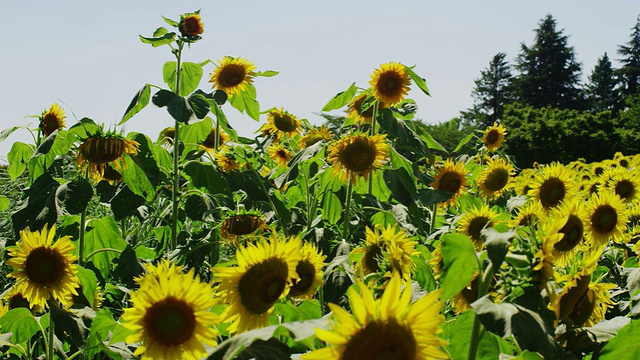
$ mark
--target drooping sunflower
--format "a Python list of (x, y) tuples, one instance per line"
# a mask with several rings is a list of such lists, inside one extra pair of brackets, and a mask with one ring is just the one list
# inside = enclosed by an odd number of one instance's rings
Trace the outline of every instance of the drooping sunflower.
[(622, 241), (627, 222), (628, 221), (625, 204), (622, 199), (611, 191), (602, 191), (593, 195), (587, 205), (588, 221), (586, 232), (587, 237), (593, 241), (598, 245), (603, 245), (610, 239), (614, 241)]
[(573, 180), (574, 176), (571, 170), (559, 163), (553, 163), (542, 168), (542, 172), (537, 174), (529, 194), (535, 197), (542, 205), (545, 210), (548, 210), (559, 205), (565, 199), (570, 198), (573, 193)]
[(217, 149), (215, 144), (216, 138), (216, 130), (214, 127), (210, 132), (207, 137), (200, 145), (200, 149), (204, 150), (212, 154), (217, 150), (224, 148), (226, 144), (230, 139), (229, 135), (225, 131), (221, 130), (217, 140), (218, 140)]
[(230, 148), (226, 148), (218, 151), (213, 154), (213, 158), (220, 169), (225, 173), (229, 173), (240, 170), (242, 166), (238, 161), (234, 152)]
[(231, 333), (240, 333), (253, 329), (264, 327), (269, 324), (269, 315), (273, 310), (274, 304), (282, 297), (288, 294), (292, 280), (297, 281), (296, 267), (301, 258), (298, 243), (279, 238), (275, 233), (268, 240), (264, 239), (257, 243), (239, 247), (236, 251), (236, 255), (238, 266), (233, 267), (223, 266), (217, 266), (212, 269), (219, 284), (216, 288), (216, 294), (227, 306), (221, 316), (223, 321), (232, 323), (227, 329)]
[(177, 359), (199, 359), (207, 355), (203, 343), (216, 346), (217, 332), (213, 326), (219, 323), (219, 316), (208, 310), (216, 304), (213, 289), (210, 284), (201, 281), (193, 267), (185, 274), (182, 267), (163, 260), (157, 266), (145, 265), (147, 273), (135, 280), (141, 286), (130, 294), (133, 307), (125, 309), (121, 319), (125, 328), (134, 332), (125, 339), (127, 343), (141, 343), (133, 355), (143, 355), (143, 358), (172, 360)]
[(78, 148), (78, 152), (76, 156), (76, 163), (80, 171), (88, 170), (88, 176), (97, 181), (101, 180), (104, 176), (106, 164), (108, 164), (116, 170), (122, 170), (125, 164), (124, 159), (124, 155), (137, 155), (139, 143), (133, 140), (129, 140), (118, 134), (109, 132), (105, 134), (100, 132), (87, 138), (83, 142)]
[(160, 132), (158, 138), (158, 143), (159, 143), (166, 147), (171, 147), (173, 144), (175, 137), (175, 128), (173, 127), (167, 127)]
[(333, 134), (324, 124), (320, 127), (313, 127), (307, 130), (306, 134), (300, 139), (303, 148), (309, 147), (320, 141), (328, 142), (333, 139)]
[[(347, 117), (352, 118), (355, 124), (361, 123), (364, 124), (371, 124), (373, 117), (374, 106), (369, 106), (366, 110), (362, 111), (362, 105), (367, 97), (370, 96), (366, 93), (361, 93), (355, 97), (349, 102), (348, 106), (348, 110)], [(378, 101), (378, 110), (386, 107), (385, 103)]]
[(531, 226), (540, 222), (544, 218), (546, 217), (545, 212), (541, 204), (537, 201), (532, 201), (530, 200), (518, 208), (517, 215), (509, 222), (509, 226), (514, 227), (520, 226), (521, 227)]
[(472, 309), (471, 304), (478, 299), (479, 283), (478, 275), (476, 271), (471, 281), (459, 292), (452, 298), (452, 302), (451, 304), (456, 314), (459, 314), (467, 310)]
[(61, 237), (54, 242), (55, 232), (55, 225), (49, 230), (45, 224), (41, 231), (31, 231), (28, 227), (20, 232), (21, 240), (14, 246), (7, 249), (10, 257), (6, 264), (15, 269), (7, 276), (17, 279), (14, 287), (16, 292), (20, 293), (29, 303), (31, 307), (47, 307), (47, 300), (52, 298), (60, 302), (66, 307), (70, 305), (72, 295), (77, 295), (76, 289), (79, 285), (76, 265), (73, 263), (78, 259), (73, 254), (75, 247), (70, 240), (70, 236)]
[[(351, 255), (360, 259), (355, 265), (356, 274), (361, 274), (365, 276), (372, 273), (380, 272), (387, 276), (391, 273), (399, 273), (404, 281), (410, 280), (412, 271), (415, 267), (411, 257), (420, 253), (416, 249), (417, 242), (411, 239), (405, 231), (394, 226), (390, 225), (384, 228), (378, 225), (372, 230), (367, 226), (365, 230), (365, 241), (363, 245), (352, 250)], [(382, 269), (380, 264), (385, 264)]]
[(323, 269), (325, 257), (314, 244), (307, 242), (300, 245), (300, 250), (301, 257), (296, 266), (296, 272), (299, 278), (294, 280), (289, 292), (289, 297), (300, 299), (306, 299), (311, 300), (319, 286), (323, 283)]
[(272, 144), (267, 150), (268, 156), (280, 166), (287, 167), (288, 163), (291, 159), (293, 155), (284, 145), (280, 144)]
[(352, 286), (347, 292), (351, 309), (353, 315), (337, 305), (330, 303), (328, 305), (332, 311), (331, 330), (315, 329), (316, 336), (327, 343), (327, 347), (302, 355), (301, 359), (310, 360), (343, 359), (357, 360), (364, 359), (444, 359), (449, 357), (440, 348), (448, 343), (436, 335), (441, 332), (440, 325), (445, 321), (441, 312), (444, 305), (439, 300), (440, 290), (433, 291), (410, 305), (411, 295), (410, 287), (401, 291), (401, 281), (399, 275), (393, 275), (381, 297), (375, 301), (372, 293), (361, 280), (356, 280), (360, 295)]
[(585, 231), (587, 227), (588, 217), (582, 202), (573, 200), (564, 200), (550, 215), (550, 219), (559, 222), (558, 233), (563, 235), (562, 238), (553, 245), (553, 254), (556, 263), (560, 266), (564, 266), (570, 263), (576, 251), (579, 251), (585, 244), (586, 240), (585, 235)]
[(463, 215), (458, 221), (458, 230), (468, 236), (473, 242), (477, 250), (481, 250), (484, 245), (484, 239), (482, 238), (481, 231), (485, 228), (489, 228), (495, 226), (495, 220), (499, 215), (487, 205), (485, 204), (480, 207), (474, 207)]
[(463, 162), (459, 161), (454, 163), (452, 159), (448, 158), (442, 165), (436, 167), (436, 172), (434, 178), (435, 181), (429, 185), (435, 189), (449, 191), (453, 195), (444, 204), (445, 206), (449, 206), (455, 203), (457, 197), (463, 193), (468, 186), (466, 178), (467, 171), (465, 171)]
[(499, 149), (505, 140), (505, 135), (507, 134), (506, 127), (496, 122), (493, 125), (485, 129), (483, 139), (485, 145), (488, 151), (493, 151)]
[(278, 109), (274, 108), (269, 111), (267, 118), (267, 123), (262, 126), (260, 130), (264, 136), (271, 135), (278, 141), (283, 135), (285, 135), (292, 137), (301, 132), (301, 121), (295, 116), (282, 108)]
[(395, 62), (382, 64), (381, 66), (372, 73), (369, 83), (373, 89), (374, 95), (380, 102), (387, 104), (391, 106), (396, 104), (403, 100), (408, 93), (411, 82), (409, 73), (406, 69), (405, 65)]
[(256, 66), (249, 60), (241, 58), (235, 58), (226, 56), (221, 60), (219, 60), (215, 70), (211, 75), (209, 82), (212, 82), (212, 87), (225, 92), (230, 96), (233, 96), (247, 90), (248, 86), (252, 84), (255, 73)]
[(237, 246), (239, 244), (239, 240), (244, 236), (255, 234), (260, 229), (265, 227), (265, 222), (262, 215), (258, 211), (252, 210), (247, 210), (241, 205), (238, 210), (228, 213), (220, 228), (222, 237), (232, 242)]
[(62, 108), (55, 102), (49, 109), (44, 110), (39, 118), (39, 127), (45, 137), (47, 137), (51, 134), (56, 130), (64, 128), (66, 126), (65, 119), (66, 117)]
[(481, 195), (488, 199), (492, 199), (501, 196), (503, 192), (507, 189), (510, 182), (515, 173), (513, 166), (506, 160), (501, 158), (490, 158), (487, 163), (487, 167), (479, 176), (477, 182)]
[(616, 167), (608, 170), (603, 176), (604, 178), (608, 179), (605, 184), (605, 187), (612, 190), (617, 195), (626, 203), (631, 203), (640, 198), (640, 180), (638, 180), (639, 173), (637, 169), (627, 169), (623, 167)]
[(193, 13), (189, 13), (181, 15), (181, 19), (179, 23), (179, 29), (182, 35), (186, 37), (191, 41), (199, 39), (201, 34), (204, 32), (204, 26), (202, 23), (201, 18), (198, 12)]
[(328, 147), (328, 154), (327, 161), (333, 165), (333, 174), (341, 177), (343, 181), (349, 181), (354, 184), (358, 178), (361, 177), (367, 180), (369, 175), (375, 170), (381, 167), (387, 161), (389, 154), (389, 147), (386, 141), (386, 135), (381, 134), (377, 134), (373, 136), (359, 135), (349, 135), (334, 142)]

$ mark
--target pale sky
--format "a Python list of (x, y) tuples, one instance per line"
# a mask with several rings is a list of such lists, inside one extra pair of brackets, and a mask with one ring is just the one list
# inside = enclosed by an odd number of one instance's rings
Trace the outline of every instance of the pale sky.
[[(73, 112), (78, 118), (89, 117), (109, 127), (118, 123), (135, 93), (146, 83), (162, 86), (162, 64), (174, 59), (167, 46), (154, 48), (139, 41), (138, 35), (150, 36), (157, 27), (166, 26), (160, 15), (177, 20), (180, 14), (200, 9), (205, 29), (203, 39), (184, 51), (183, 61), (199, 62), (209, 59), (216, 61), (226, 55), (251, 59), (259, 70), (275, 70), (281, 73), (273, 78), (256, 78), (255, 83), (261, 108), (282, 107), (297, 116), (319, 125), (323, 119), (317, 115), (328, 100), (354, 82), (366, 89), (370, 75), (380, 64), (393, 61), (416, 66), (414, 70), (426, 80), (432, 96), (427, 98), (414, 86), (409, 95), (418, 103), (418, 117), (429, 123), (446, 122), (472, 105), (471, 93), (475, 80), (497, 52), (505, 52), (512, 65), (522, 42), (531, 46), (540, 20), (548, 14), (553, 16), (575, 50), (577, 60), (582, 63), (584, 80), (590, 74), (598, 58), (607, 52), (617, 67), (617, 48), (628, 41), (640, 10), (640, 1), (635, 0), (439, 1), (346, 1), (167, 1), (116, 0), (99, 2), (79, 0), (39, 1), (1, 1), (0, 9), (3, 38), (0, 61), (0, 130), (16, 125), (37, 124), (37, 119), (24, 117), (38, 114), (57, 101), (67, 113), (67, 126), (75, 123)], [(167, 112), (151, 104), (127, 123), (124, 130), (143, 132), (154, 141), (160, 130), (174, 123)], [(223, 108), (232, 125), (241, 135), (250, 137), (267, 118), (263, 114), (259, 124), (226, 104)], [(0, 144), (0, 162), (4, 163), (14, 141), (31, 142), (27, 130), (19, 130)], [(214, 65), (208, 64), (200, 89), (210, 91), (209, 77)]]

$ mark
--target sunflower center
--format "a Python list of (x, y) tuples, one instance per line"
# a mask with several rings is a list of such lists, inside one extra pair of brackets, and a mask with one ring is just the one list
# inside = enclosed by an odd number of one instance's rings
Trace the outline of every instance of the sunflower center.
[(115, 138), (89, 138), (81, 147), (83, 157), (92, 163), (99, 164), (110, 162), (115, 160), (122, 156), (125, 150), (125, 142), (123, 139)]
[(376, 158), (376, 148), (370, 144), (367, 138), (363, 137), (358, 137), (353, 140), (353, 142), (345, 146), (338, 154), (339, 161), (344, 165), (347, 170), (355, 172), (363, 172), (370, 169)]
[(558, 250), (564, 252), (571, 250), (583, 239), (584, 226), (582, 222), (578, 216), (572, 214), (569, 217), (565, 225), (560, 229), (560, 233), (564, 234), (563, 238), (553, 246)]
[(481, 231), (489, 222), (489, 218), (483, 216), (479, 216), (474, 218), (469, 222), (468, 229), (468, 233), (472, 240), (480, 241), (482, 240), (481, 235)]
[(64, 276), (66, 267), (66, 263), (62, 255), (56, 250), (44, 246), (33, 249), (28, 255), (25, 262), (25, 271), (30, 281), (45, 286), (58, 283)]
[(225, 220), (223, 227), (226, 227), (226, 231), (230, 234), (238, 236), (247, 235), (252, 233), (257, 230), (261, 222), (259, 216), (253, 215), (241, 214), (243, 215), (235, 215), (230, 217)]
[(590, 275), (585, 275), (578, 278), (576, 282), (576, 286), (570, 288), (564, 296), (560, 299), (559, 310), (559, 320), (563, 320), (570, 316), (575, 310), (577, 305), (582, 301), (583, 297), (586, 297), (588, 290), (588, 286), (590, 282)]
[(629, 162), (625, 159), (620, 159), (619, 162), (620, 166), (627, 168), (629, 167)]
[(623, 199), (626, 200), (632, 198), (635, 192), (635, 188), (632, 182), (628, 180), (619, 180), (615, 185), (615, 190), (614, 188), (615, 193)]
[(548, 209), (556, 206), (564, 199), (566, 192), (566, 188), (564, 182), (558, 178), (553, 177), (544, 181), (541, 185), (539, 191), (540, 200), (544, 208)]
[(393, 71), (389, 71), (381, 74), (380, 79), (378, 82), (378, 90), (382, 93), (387, 96), (392, 97), (396, 96), (401, 93), (403, 80), (399, 73)]
[(453, 194), (457, 194), (461, 188), (462, 182), (461, 175), (456, 172), (446, 172), (441, 176), (438, 189), (447, 191)]
[(294, 132), (297, 128), (295, 119), (287, 114), (276, 114), (273, 118), (274, 126), (279, 130), (283, 132)]
[(417, 343), (411, 328), (399, 324), (395, 318), (391, 318), (385, 321), (375, 321), (369, 323), (349, 340), (342, 355), (341, 359), (349, 359), (357, 360), (361, 359), (372, 360), (403, 360), (416, 359), (417, 353)]
[(509, 172), (505, 169), (496, 169), (491, 171), (487, 177), (484, 183), (485, 187), (492, 192), (496, 192), (500, 191), (507, 185), (509, 178)]
[(218, 78), (218, 82), (220, 87), (227, 88), (234, 87), (240, 85), (244, 80), (246, 76), (246, 70), (244, 66), (237, 64), (226, 64), (220, 72)]
[(25, 308), (30, 309), (31, 307), (29, 302), (25, 297), (18, 293), (10, 297), (8, 301), (8, 305), (9, 309), (21, 308)]
[(266, 313), (280, 297), (285, 289), (288, 278), (288, 268), (286, 262), (280, 259), (271, 258), (251, 267), (241, 278), (238, 285), (238, 291), (240, 295), (242, 305), (251, 313), (260, 315)]
[(599, 233), (603, 234), (608, 233), (614, 230), (617, 224), (617, 220), (618, 218), (616, 210), (611, 206), (607, 204), (597, 206), (591, 217), (591, 222), (594, 229)]
[(189, 340), (192, 336), (196, 327), (196, 319), (193, 307), (183, 300), (170, 296), (151, 305), (146, 312), (143, 318), (146, 330), (149, 336), (153, 341), (164, 345), (175, 346), (182, 344)]
[(574, 310), (569, 316), (576, 326), (582, 326), (590, 317), (594, 310), (596, 306), (595, 300), (595, 296), (589, 296), (590, 293), (593, 293), (594, 290), (588, 289), (587, 293), (580, 300), (575, 306)]
[(499, 131), (493, 129), (486, 133), (485, 140), (488, 145), (492, 145), (497, 143), (500, 139), (500, 135)]
[(518, 225), (523, 226), (531, 226), (538, 218), (538, 216), (534, 214), (527, 214), (522, 216), (518, 224)]
[(60, 127), (59, 119), (56, 115), (51, 113), (47, 113), (42, 120), (42, 129), (45, 136), (48, 136)]
[(476, 277), (471, 281), (470, 286), (465, 287), (461, 290), (461, 294), (464, 299), (467, 303), (468, 304), (470, 304), (474, 302), (478, 299), (478, 278)]
[(379, 263), (378, 262), (381, 257), (382, 259), (382, 248), (377, 244), (371, 244), (368, 248), (364, 256), (364, 264), (367, 270), (371, 272), (376, 272), (380, 271)]
[(183, 20), (183, 32), (188, 35), (193, 36), (200, 35), (203, 31), (200, 22), (197, 18), (193, 17), (188, 17)]
[(307, 260), (303, 260), (298, 262), (296, 269), (297, 275), (298, 273), (299, 280), (295, 281), (290, 290), (289, 296), (298, 296), (306, 294), (310, 289), (312, 285), (315, 278), (316, 272), (315, 268), (313, 264)]

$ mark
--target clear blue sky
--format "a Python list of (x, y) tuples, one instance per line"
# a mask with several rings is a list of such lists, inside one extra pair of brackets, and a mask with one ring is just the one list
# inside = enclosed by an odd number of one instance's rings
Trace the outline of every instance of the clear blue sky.
[[(331, 97), (353, 83), (366, 88), (371, 72), (382, 63), (393, 61), (416, 66), (415, 71), (426, 79), (432, 96), (426, 97), (416, 89), (409, 94), (419, 103), (418, 117), (429, 123), (445, 122), (472, 105), (470, 94), (474, 82), (496, 52), (506, 52), (508, 60), (513, 63), (522, 42), (531, 46), (539, 20), (551, 13), (574, 48), (585, 79), (605, 51), (617, 66), (617, 48), (628, 41), (640, 9), (640, 1), (635, 0), (441, 1), (334, 1), (159, 1), (119, 0), (100, 2), (73, 0), (54, 1), (1, 1), (3, 39), (0, 61), (0, 129), (37, 122), (24, 116), (36, 115), (55, 102), (64, 102), (68, 126), (75, 122), (72, 111), (80, 118), (89, 117), (108, 126), (118, 123), (133, 96), (146, 82), (162, 86), (161, 64), (173, 58), (168, 47), (154, 48), (140, 42), (138, 35), (150, 36), (157, 27), (165, 25), (160, 15), (178, 20), (179, 14), (199, 9), (205, 25), (204, 38), (184, 53), (185, 61), (217, 60), (226, 55), (248, 58), (261, 70), (280, 70), (277, 77), (255, 79), (261, 109), (282, 106), (295, 115), (317, 124), (323, 120), (316, 114)], [(166, 112), (151, 105), (125, 124), (126, 131), (140, 131), (155, 139), (159, 131), (174, 122)], [(224, 110), (233, 125), (243, 136), (250, 136), (261, 125), (225, 104)], [(5, 162), (13, 141), (31, 141), (24, 129), (0, 143), (0, 162)], [(214, 66), (207, 65), (201, 89), (211, 89), (206, 81)]]

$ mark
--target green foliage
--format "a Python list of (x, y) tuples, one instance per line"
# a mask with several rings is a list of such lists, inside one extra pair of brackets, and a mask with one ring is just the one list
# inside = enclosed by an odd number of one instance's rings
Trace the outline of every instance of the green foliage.
[(441, 278), (442, 299), (450, 299), (464, 288), (473, 278), (474, 274), (478, 269), (478, 263), (473, 245), (468, 237), (462, 234), (446, 234), (441, 237), (442, 244), (441, 251), (444, 264), (443, 272)]
[(640, 320), (635, 319), (618, 331), (617, 335), (604, 346), (600, 354), (600, 359), (605, 360), (627, 360), (638, 359), (640, 356), (640, 344), (637, 340), (637, 335), (640, 330)]

